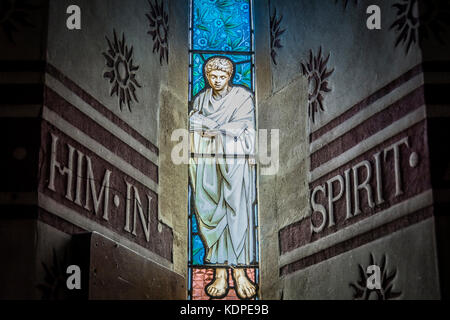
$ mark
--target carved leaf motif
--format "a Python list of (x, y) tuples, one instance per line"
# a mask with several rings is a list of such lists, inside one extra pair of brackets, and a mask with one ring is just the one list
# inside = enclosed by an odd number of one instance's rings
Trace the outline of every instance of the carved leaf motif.
[[(389, 29), (397, 33), (397, 37), (394, 46), (397, 47), (402, 44), (405, 50), (405, 56), (417, 44), (421, 47), (426, 40), (431, 40), (435, 39), (438, 44), (446, 44), (446, 40), (441, 36), (450, 25), (450, 2), (447, 0), (399, 0), (391, 6), (396, 10), (396, 18), (391, 25)], [(419, 16), (414, 12), (416, 5), (420, 8)]]
[(305, 77), (307, 74), (308, 74), (306, 66), (302, 63), (301, 64), (302, 72)]
[(114, 73), (112, 72), (105, 72), (104, 74), (104, 78), (106, 78), (110, 80), (110, 83), (113, 83), (114, 79)]
[(126, 51), (126, 53), (125, 57), (127, 62), (130, 62), (131, 56), (132, 58), (133, 51), (133, 47), (130, 48), (130, 49)]
[(153, 19), (152, 18), (149, 14), (146, 14), (146, 18), (147, 17), (149, 21), (149, 25), (152, 27), (155, 27), (156, 25), (156, 21)]
[(283, 17), (284, 16), (277, 17), (277, 11), (275, 7), (273, 13), (270, 17), (270, 40), (271, 52), (272, 62), (276, 65), (277, 65), (277, 61), (276, 60), (277, 54), (276, 50), (282, 48), (281, 40), (280, 38), (282, 34), (286, 31), (285, 29), (281, 29), (281, 24)]
[[(168, 63), (168, 48), (169, 18), (168, 14), (164, 11), (164, 4), (163, 0), (159, 1), (160, 0), (148, 0), (150, 7), (150, 13), (145, 15), (149, 21), (149, 25), (150, 29), (147, 33), (152, 36), (153, 46), (153, 53), (159, 54), (160, 65), (162, 65), (164, 60)], [(201, 26), (205, 28), (207, 27)]]
[(334, 68), (329, 71), (327, 73), (325, 68), (324, 71), (323, 69), (321, 76), (324, 80), (325, 79), (329, 78), (334, 71)]
[(118, 94), (119, 87), (118, 83), (115, 83), (110, 92), (111, 97), (112, 96), (116, 94)]
[(108, 55), (105, 53), (103, 53), (103, 55), (107, 61), (107, 66), (111, 68), (114, 66), (114, 62), (113, 58)]
[(122, 40), (119, 42), (120, 46), (120, 52), (123, 56), (125, 53), (125, 37), (123, 33), (122, 36)]
[[(401, 296), (401, 292), (393, 292), (394, 283), (397, 275), (397, 270), (395, 269), (391, 272), (388, 272), (386, 255), (384, 254), (379, 264), (377, 263), (375, 257), (371, 252), (369, 265), (378, 265), (382, 274), (381, 277), (381, 289), (368, 289), (366, 286), (367, 277), (366, 270), (362, 265), (358, 265), (359, 278), (355, 283), (351, 283), (350, 286), (355, 291), (353, 295), (355, 299), (370, 299), (371, 293), (375, 292), (379, 300), (384, 300), (395, 299)], [(385, 276), (388, 274), (389, 273), (389, 276)]]
[(332, 89), (328, 88), (328, 81), (327, 83), (326, 81), (322, 83), (320, 87), (320, 90), (324, 92), (331, 92), (331, 90)]
[(282, 46), (279, 39), (277, 39), (274, 44), (274, 47), (278, 48), (282, 48)]
[(364, 294), (364, 290), (353, 284), (350, 284), (350, 287), (354, 290), (353, 297), (356, 300), (358, 300), (362, 298)]

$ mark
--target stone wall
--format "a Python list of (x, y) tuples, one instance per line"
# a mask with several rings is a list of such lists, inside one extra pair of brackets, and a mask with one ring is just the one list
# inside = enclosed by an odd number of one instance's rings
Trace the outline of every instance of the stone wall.
[[(442, 93), (448, 85), (446, 54), (449, 48), (437, 40), (445, 30), (436, 29), (434, 23), (448, 13), (445, 2), (387, 1), (380, 2), (356, 1), (315, 2), (307, 1), (273, 1), (271, 11), (283, 18), (280, 27), (286, 30), (280, 37), (284, 48), (277, 48), (277, 64), (272, 63), (272, 83), (274, 92), (281, 92), (293, 84), (299, 73), (308, 81), (301, 108), (307, 130), (304, 152), (309, 161), (306, 170), (296, 169), (297, 184), (307, 183), (309, 203), (283, 221), (278, 213), (287, 211), (280, 200), (273, 209), (278, 215), (279, 241), (279, 289), (284, 299), (347, 299), (440, 298), (439, 265), (447, 261), (437, 249), (442, 247), (436, 240), (435, 219), (443, 215), (435, 196), (445, 191), (436, 189), (436, 183), (443, 189), (446, 182), (437, 182), (432, 170), (439, 156), (431, 157), (435, 139), (446, 134), (443, 130), (448, 99), (442, 98)], [(369, 290), (364, 286), (367, 268), (370, 264), (379, 266), (383, 275), (380, 291)], [(374, 3), (381, 9), (381, 30), (368, 30), (366, 9)], [(449, 160), (444, 150), (442, 162), (438, 167), (443, 169)], [(297, 190), (298, 199), (302, 199), (305, 192), (300, 185)], [(420, 17), (421, 28), (415, 25), (415, 20), (406, 21), (412, 17)], [(430, 110), (439, 114), (430, 118)], [(282, 151), (286, 139), (280, 142)], [(287, 164), (286, 171), (295, 167)], [(447, 243), (442, 237), (438, 242)], [(299, 133), (291, 131), (293, 137)]]

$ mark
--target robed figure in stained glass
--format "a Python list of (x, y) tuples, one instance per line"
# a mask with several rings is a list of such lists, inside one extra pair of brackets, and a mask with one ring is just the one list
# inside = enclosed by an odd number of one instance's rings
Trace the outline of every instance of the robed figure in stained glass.
[[(243, 266), (256, 262), (255, 251), (256, 242), (254, 230), (255, 225), (253, 207), (256, 198), (255, 181), (255, 167), (249, 163), (248, 155), (253, 155), (255, 146), (255, 106), (252, 92), (240, 86), (233, 86), (231, 82), (234, 66), (230, 59), (223, 57), (214, 57), (206, 61), (203, 72), (209, 86), (194, 99), (189, 121), (191, 136), (191, 151), (196, 154), (205, 155), (212, 155), (216, 157), (200, 157), (190, 160), (190, 176), (194, 194), (195, 212), (199, 228), (199, 233), (206, 248), (205, 263), (209, 265), (216, 265), (214, 278), (205, 288), (208, 295), (214, 298), (220, 298), (227, 295), (229, 282), (227, 268), (231, 267), (236, 292), (240, 298), (249, 299), (256, 295), (256, 287), (248, 278)], [(226, 155), (238, 155), (230, 157)]]

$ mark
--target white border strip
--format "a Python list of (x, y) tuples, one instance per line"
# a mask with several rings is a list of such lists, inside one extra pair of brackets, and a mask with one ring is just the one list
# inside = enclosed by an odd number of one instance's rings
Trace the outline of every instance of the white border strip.
[(419, 74), (376, 101), (369, 105), (365, 108), (323, 135), (310, 144), (310, 152), (313, 153), (320, 149), (324, 146), (348, 132), (375, 114), (386, 109), (391, 105), (415, 90), (424, 84), (423, 74)]
[(314, 254), (337, 244), (369, 231), (407, 215), (411, 213), (425, 208), (433, 204), (433, 195), (431, 189), (412, 198), (408, 199), (385, 210), (377, 213), (356, 223), (318, 240), (280, 256), (280, 267), (282, 267)]
[(424, 104), (420, 108), (393, 123), (387, 127), (366, 139), (345, 152), (323, 164), (309, 173), (309, 181), (311, 182), (315, 181), (330, 172), (342, 166), (346, 163), (371, 149), (379, 144), (396, 135), (402, 132), (426, 118), (426, 109)]
[(113, 123), (71, 91), (56, 79), (47, 73), (45, 82), (47, 86), (53, 90), (80, 111), (113, 135), (118, 138), (126, 144), (134, 149), (143, 156), (158, 166), (159, 166), (159, 158), (156, 153), (150, 150), (140, 142), (131, 136), (117, 125)]
[(81, 131), (66, 121), (54, 112), (44, 106), (43, 113), (43, 118), (55, 126), (61, 131), (81, 144), (89, 149), (94, 153), (131, 177), (153, 191), (158, 194), (159, 190), (158, 184), (152, 180), (130, 164)]
[(164, 258), (146, 249), (96, 222), (85, 217), (78, 212), (63, 205), (43, 194), (39, 193), (38, 195), (39, 207), (63, 219), (88, 231), (93, 232), (95, 231), (104, 236), (123, 245), (133, 251), (146, 258), (148, 258), (166, 268), (173, 269), (173, 264)]

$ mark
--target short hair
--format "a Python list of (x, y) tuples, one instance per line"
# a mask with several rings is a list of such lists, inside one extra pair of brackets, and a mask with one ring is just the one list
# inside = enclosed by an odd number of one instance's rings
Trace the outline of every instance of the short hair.
[(226, 72), (229, 76), (231, 78), (234, 71), (234, 67), (232, 62), (230, 59), (222, 57), (216, 57), (209, 60), (208, 60), (204, 68), (206, 77), (210, 72), (211, 72), (215, 70)]

